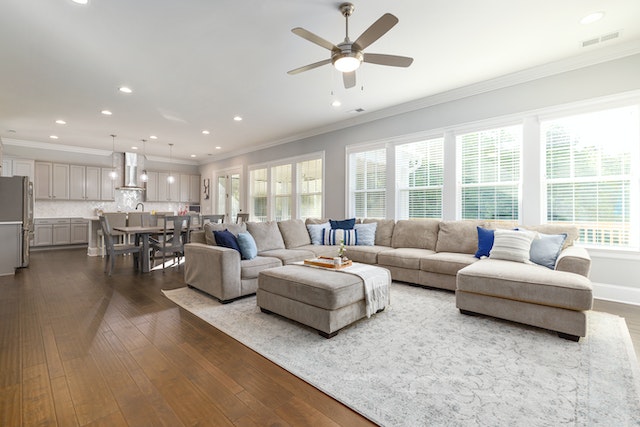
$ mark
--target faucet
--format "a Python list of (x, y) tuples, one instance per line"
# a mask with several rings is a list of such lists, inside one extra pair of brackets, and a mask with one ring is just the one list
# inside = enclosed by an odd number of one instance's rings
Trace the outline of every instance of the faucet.
[(135, 207), (136, 212), (138, 210), (138, 206), (140, 206), (141, 204), (142, 208), (142, 212), (144, 212), (144, 204), (141, 202), (139, 202)]

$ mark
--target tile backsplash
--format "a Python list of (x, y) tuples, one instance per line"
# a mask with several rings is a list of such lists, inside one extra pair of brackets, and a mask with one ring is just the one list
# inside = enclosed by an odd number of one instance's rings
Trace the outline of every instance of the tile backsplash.
[[(124, 211), (133, 211), (138, 201), (131, 205), (131, 201), (66, 201), (35, 200), (34, 205), (34, 218), (53, 218), (90, 217), (95, 216), (98, 209), (105, 212)], [(144, 211), (149, 212), (153, 211), (166, 212), (176, 212), (185, 204), (180, 203), (164, 202), (143, 202), (144, 206)]]

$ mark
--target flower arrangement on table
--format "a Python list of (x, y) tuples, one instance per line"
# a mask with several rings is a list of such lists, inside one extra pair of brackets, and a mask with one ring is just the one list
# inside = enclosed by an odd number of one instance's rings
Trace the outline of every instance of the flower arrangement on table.
[(340, 245), (338, 253), (338, 255), (342, 260), (343, 262), (347, 260), (349, 260), (348, 259), (345, 254), (346, 252), (345, 244), (344, 243), (344, 239), (343, 239), (341, 240), (340, 241)]

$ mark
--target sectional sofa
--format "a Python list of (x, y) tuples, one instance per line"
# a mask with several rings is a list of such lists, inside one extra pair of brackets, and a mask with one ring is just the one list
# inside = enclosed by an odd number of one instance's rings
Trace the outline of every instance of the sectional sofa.
[[(494, 258), (479, 259), (475, 255), (478, 250), (478, 227), (487, 230), (514, 228), (512, 224), (499, 224), (487, 221), (389, 220), (367, 218), (357, 222), (364, 224), (375, 224), (375, 240), (372, 245), (346, 246), (346, 255), (353, 261), (382, 266), (390, 271), (393, 280), (429, 287), (456, 291), (456, 305), (463, 314), (482, 314), (527, 324), (555, 331), (562, 337), (574, 340), (586, 335), (587, 320), (586, 313), (592, 306), (592, 286), (588, 278), (591, 261), (585, 249), (573, 245), (578, 236), (578, 228), (571, 226), (545, 225), (520, 228), (545, 235), (567, 234), (555, 264), (550, 268), (528, 262), (516, 262)], [(185, 280), (188, 285), (201, 290), (225, 303), (256, 292), (258, 275), (264, 269), (277, 267), (317, 256), (337, 256), (338, 246), (313, 244), (307, 225), (326, 223), (321, 219), (309, 219), (239, 224), (206, 224), (204, 230), (192, 233), (191, 242), (185, 246)], [(257, 256), (252, 259), (242, 259), (237, 250), (215, 245), (213, 231), (228, 229), (233, 235), (248, 232), (255, 240)]]

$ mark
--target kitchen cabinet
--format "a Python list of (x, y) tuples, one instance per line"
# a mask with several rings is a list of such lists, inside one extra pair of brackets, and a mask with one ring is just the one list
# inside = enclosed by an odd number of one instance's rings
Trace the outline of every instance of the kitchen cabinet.
[(148, 178), (146, 185), (146, 201), (153, 202), (158, 201), (158, 172), (149, 171), (147, 172)]
[(70, 244), (83, 244), (88, 243), (88, 237), (89, 221), (85, 219), (79, 218), (70, 218)]
[(196, 175), (180, 174), (180, 202), (191, 203), (200, 203), (200, 176)]
[(33, 182), (34, 180), (34, 161), (30, 160), (13, 158), (9, 158), (5, 157), (2, 161), (2, 176), (28, 176), (30, 181)]
[[(88, 235), (88, 223), (86, 220), (65, 218), (39, 218), (34, 220), (34, 238), (33, 247), (44, 246), (66, 245), (78, 243), (87, 243)], [(76, 227), (72, 228), (72, 221), (75, 222)], [(74, 233), (72, 241), (72, 229), (75, 229)], [(78, 223), (82, 220), (82, 224)], [(82, 237), (79, 236), (82, 232)]]
[(69, 168), (70, 185), (69, 192), (69, 200), (100, 200), (100, 178), (101, 168), (92, 166), (74, 165), (70, 165)]
[(176, 202), (179, 201), (180, 194), (179, 193), (180, 183), (180, 179), (179, 174), (172, 174), (174, 178), (174, 182), (170, 183), (167, 178), (170, 176), (169, 172), (158, 172), (158, 197), (157, 201), (172, 201)]
[(34, 183), (34, 193), (36, 199), (65, 200), (69, 200), (69, 164), (63, 164), (44, 162), (35, 162)]
[(111, 173), (113, 170), (113, 168), (101, 168), (100, 173), (100, 200), (115, 200), (115, 188), (116, 180), (111, 177)]

